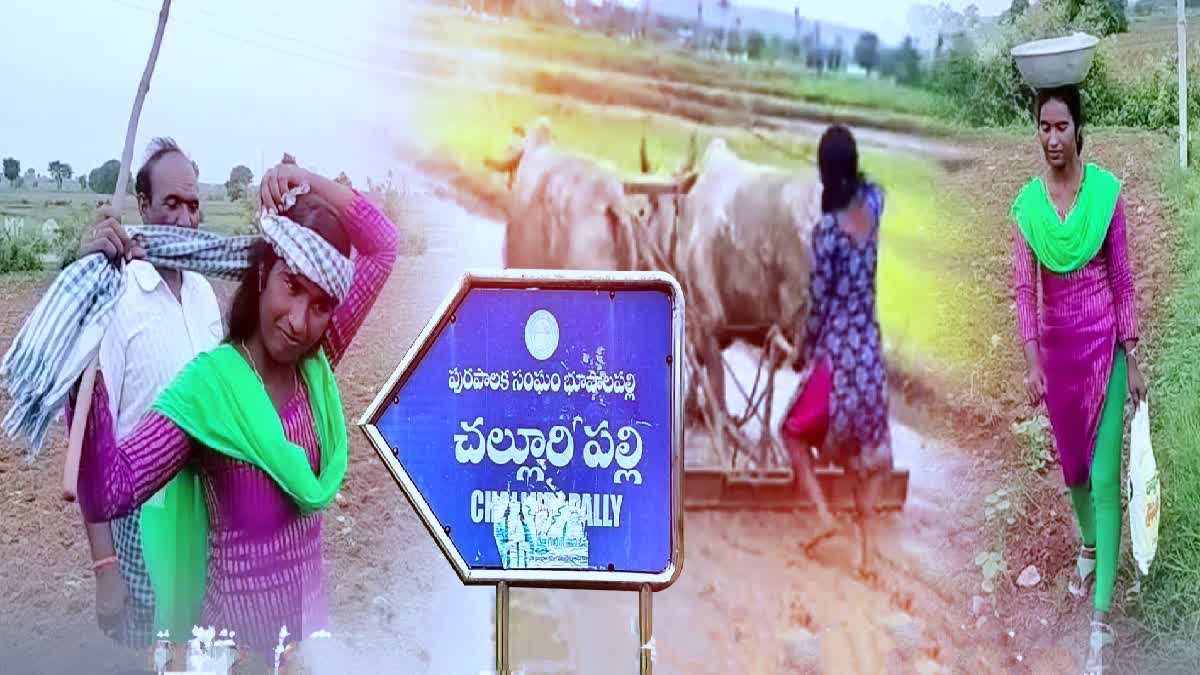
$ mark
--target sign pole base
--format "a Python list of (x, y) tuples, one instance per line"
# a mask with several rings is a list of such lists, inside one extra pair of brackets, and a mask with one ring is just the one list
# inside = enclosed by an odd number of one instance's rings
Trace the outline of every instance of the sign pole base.
[(649, 585), (642, 585), (639, 591), (639, 671), (640, 675), (651, 675), (653, 670), (654, 652), (652, 621), (652, 592)]
[(496, 668), (499, 675), (510, 675), (509, 660), (509, 585), (507, 581), (500, 581), (496, 587)]

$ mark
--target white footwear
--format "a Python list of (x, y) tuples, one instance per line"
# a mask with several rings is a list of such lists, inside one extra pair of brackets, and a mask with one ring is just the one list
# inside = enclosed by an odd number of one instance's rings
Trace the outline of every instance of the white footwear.
[(1084, 671), (1085, 675), (1102, 675), (1111, 664), (1111, 647), (1115, 642), (1115, 633), (1110, 626), (1102, 622), (1092, 621), (1088, 652)]
[(1092, 576), (1096, 568), (1095, 548), (1083, 546), (1077, 559), (1076, 569), (1069, 582), (1068, 590), (1073, 596), (1081, 598), (1086, 596), (1093, 581)]

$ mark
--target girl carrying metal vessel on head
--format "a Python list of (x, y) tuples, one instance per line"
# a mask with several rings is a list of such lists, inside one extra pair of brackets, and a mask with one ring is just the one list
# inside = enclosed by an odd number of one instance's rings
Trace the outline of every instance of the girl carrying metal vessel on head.
[[(1082, 544), (1069, 590), (1081, 598), (1094, 583), (1094, 608), (1086, 665), (1087, 673), (1102, 673), (1114, 636), (1106, 618), (1111, 606), (1121, 539), (1121, 451), (1127, 393), (1135, 402), (1145, 400), (1146, 385), (1137, 360), (1138, 328), (1135, 290), (1126, 237), (1126, 222), (1120, 182), (1113, 174), (1081, 158), (1083, 114), (1078, 87), (1072, 86), (1038, 91), (1034, 111), (1046, 169), (1041, 177), (1032, 178), (1018, 194), (1012, 206), (1015, 295), (1018, 325), (1027, 364), (1026, 385), (1031, 405), (1045, 404), (1063, 472), (1077, 519)], [(1038, 283), (1041, 287), (1041, 312), (1038, 305)]]

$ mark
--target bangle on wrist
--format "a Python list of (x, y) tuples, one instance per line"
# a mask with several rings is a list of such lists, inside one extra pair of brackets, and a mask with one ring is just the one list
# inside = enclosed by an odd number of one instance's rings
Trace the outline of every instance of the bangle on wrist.
[(114, 555), (92, 562), (91, 565), (92, 572), (98, 571), (102, 567), (109, 565), (115, 565), (118, 561), (117, 557)]

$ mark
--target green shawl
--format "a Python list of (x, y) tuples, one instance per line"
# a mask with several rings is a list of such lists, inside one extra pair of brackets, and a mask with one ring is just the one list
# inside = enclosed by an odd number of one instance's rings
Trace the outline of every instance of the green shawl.
[[(347, 431), (339, 392), (329, 363), (322, 348), (299, 367), (307, 388), (321, 453), (319, 477), (313, 474), (305, 450), (285, 438), (282, 421), (259, 377), (239, 351), (229, 343), (195, 357), (158, 399), (152, 408), (173, 421), (195, 441), (234, 460), (250, 463), (267, 473), (306, 515), (325, 507), (335, 498), (344, 478), (348, 461)], [(195, 468), (188, 466), (165, 486), (157, 506), (149, 502), (141, 511), (143, 551), (155, 595), (155, 630), (168, 629), (174, 642), (189, 639), (203, 605), (207, 580), (208, 520), (203, 488)]]
[(1023, 187), (1012, 205), (1011, 214), (1041, 266), (1055, 273), (1064, 274), (1083, 267), (1095, 257), (1105, 241), (1121, 188), (1120, 182), (1114, 175), (1089, 162), (1084, 168), (1084, 173), (1076, 200), (1065, 221), (1060, 218), (1042, 180), (1035, 177)]

